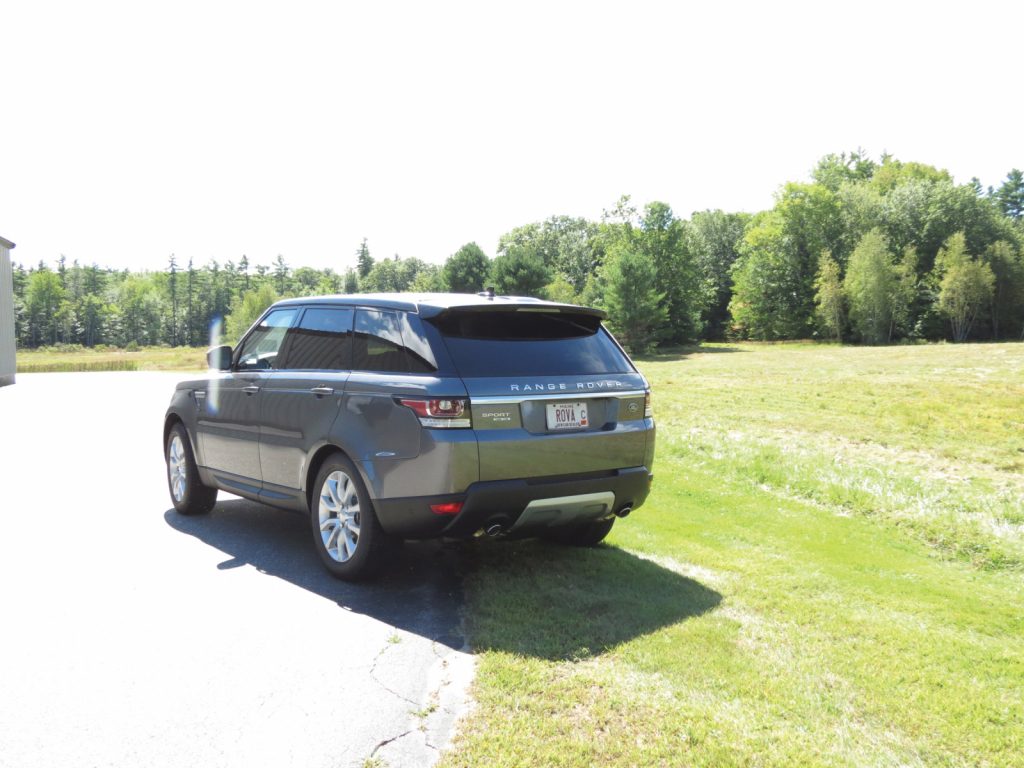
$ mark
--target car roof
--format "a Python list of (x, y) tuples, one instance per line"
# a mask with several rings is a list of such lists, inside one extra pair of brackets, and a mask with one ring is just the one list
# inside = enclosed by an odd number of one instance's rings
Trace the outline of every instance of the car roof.
[(480, 311), (511, 309), (522, 307), (592, 315), (604, 318), (607, 314), (599, 309), (549, 301), (528, 297), (480, 294), (442, 293), (407, 293), (377, 293), (312, 296), (285, 299), (275, 303), (274, 307), (296, 305), (316, 305), (325, 306), (338, 305), (400, 310), (414, 312), (427, 318), (455, 310)]

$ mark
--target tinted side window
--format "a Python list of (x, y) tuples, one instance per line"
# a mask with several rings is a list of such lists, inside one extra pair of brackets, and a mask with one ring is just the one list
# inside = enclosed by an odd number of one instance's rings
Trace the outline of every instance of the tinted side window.
[(355, 327), (352, 370), (410, 373), (429, 372), (435, 369), (420, 356), (412, 353), (404, 345), (398, 314), (391, 311), (357, 310), (355, 317)]
[(289, 343), (285, 365), (288, 369), (319, 370), (348, 370), (351, 366), (353, 313), (352, 309), (311, 308), (306, 310), (297, 327), (293, 328), (289, 335)]
[(297, 308), (287, 308), (273, 311), (267, 315), (259, 325), (244, 341), (238, 356), (237, 370), (275, 369), (279, 367), (278, 353), (286, 333), (298, 312)]

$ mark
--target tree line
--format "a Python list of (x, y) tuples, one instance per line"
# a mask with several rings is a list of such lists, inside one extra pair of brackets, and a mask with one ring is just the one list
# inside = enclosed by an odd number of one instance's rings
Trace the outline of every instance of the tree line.
[(978, 181), (957, 185), (945, 170), (884, 155), (877, 161), (860, 151), (822, 157), (808, 181), (783, 184), (771, 209), (754, 214), (706, 210), (681, 219), (666, 202), (652, 201), (639, 210), (625, 195), (597, 221), (558, 215), (504, 233), (492, 259), (475, 243), (464, 244), (441, 265), (397, 256), (375, 259), (365, 238), (355, 251), (355, 264), (347, 269), (291, 268), (280, 254), (272, 265), (251, 265), (247, 257), (197, 266), (171, 258), (161, 272), (118, 271), (59, 258), (55, 267), (14, 265), (16, 335), (24, 348), (61, 344), (136, 346), (207, 344), (216, 332), (236, 340), (269, 304), (281, 297), (318, 294), (403, 291), (477, 292), (491, 285), (500, 294), (533, 296), (606, 308), (612, 328), (631, 351), (724, 338), (771, 340), (814, 338), (875, 344), (904, 340), (1024, 339), (1024, 175), (1015, 168), (998, 188), (983, 189)]

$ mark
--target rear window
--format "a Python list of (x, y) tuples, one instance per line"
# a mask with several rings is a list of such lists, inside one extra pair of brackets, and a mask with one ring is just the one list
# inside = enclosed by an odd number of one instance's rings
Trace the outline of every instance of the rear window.
[(355, 315), (355, 331), (352, 370), (406, 373), (427, 373), (435, 370), (434, 366), (412, 348), (406, 346), (403, 339), (401, 318), (398, 313), (392, 311), (360, 310)]
[(544, 311), (519, 311), (448, 312), (432, 321), (440, 330), (456, 368), (463, 377), (491, 377), (631, 373), (633, 369), (627, 359), (600, 324), (600, 319), (589, 315)]

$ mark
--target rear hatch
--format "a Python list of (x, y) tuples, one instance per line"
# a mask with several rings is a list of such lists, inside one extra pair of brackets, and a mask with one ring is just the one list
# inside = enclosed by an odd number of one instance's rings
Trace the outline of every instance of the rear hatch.
[(439, 332), (470, 397), (473, 427), (478, 437), (481, 480), (558, 477), (611, 473), (618, 468), (642, 466), (650, 427), (644, 416), (646, 382), (601, 324), (601, 315), (596, 310), (568, 307), (507, 306), (458, 308), (431, 319)]

